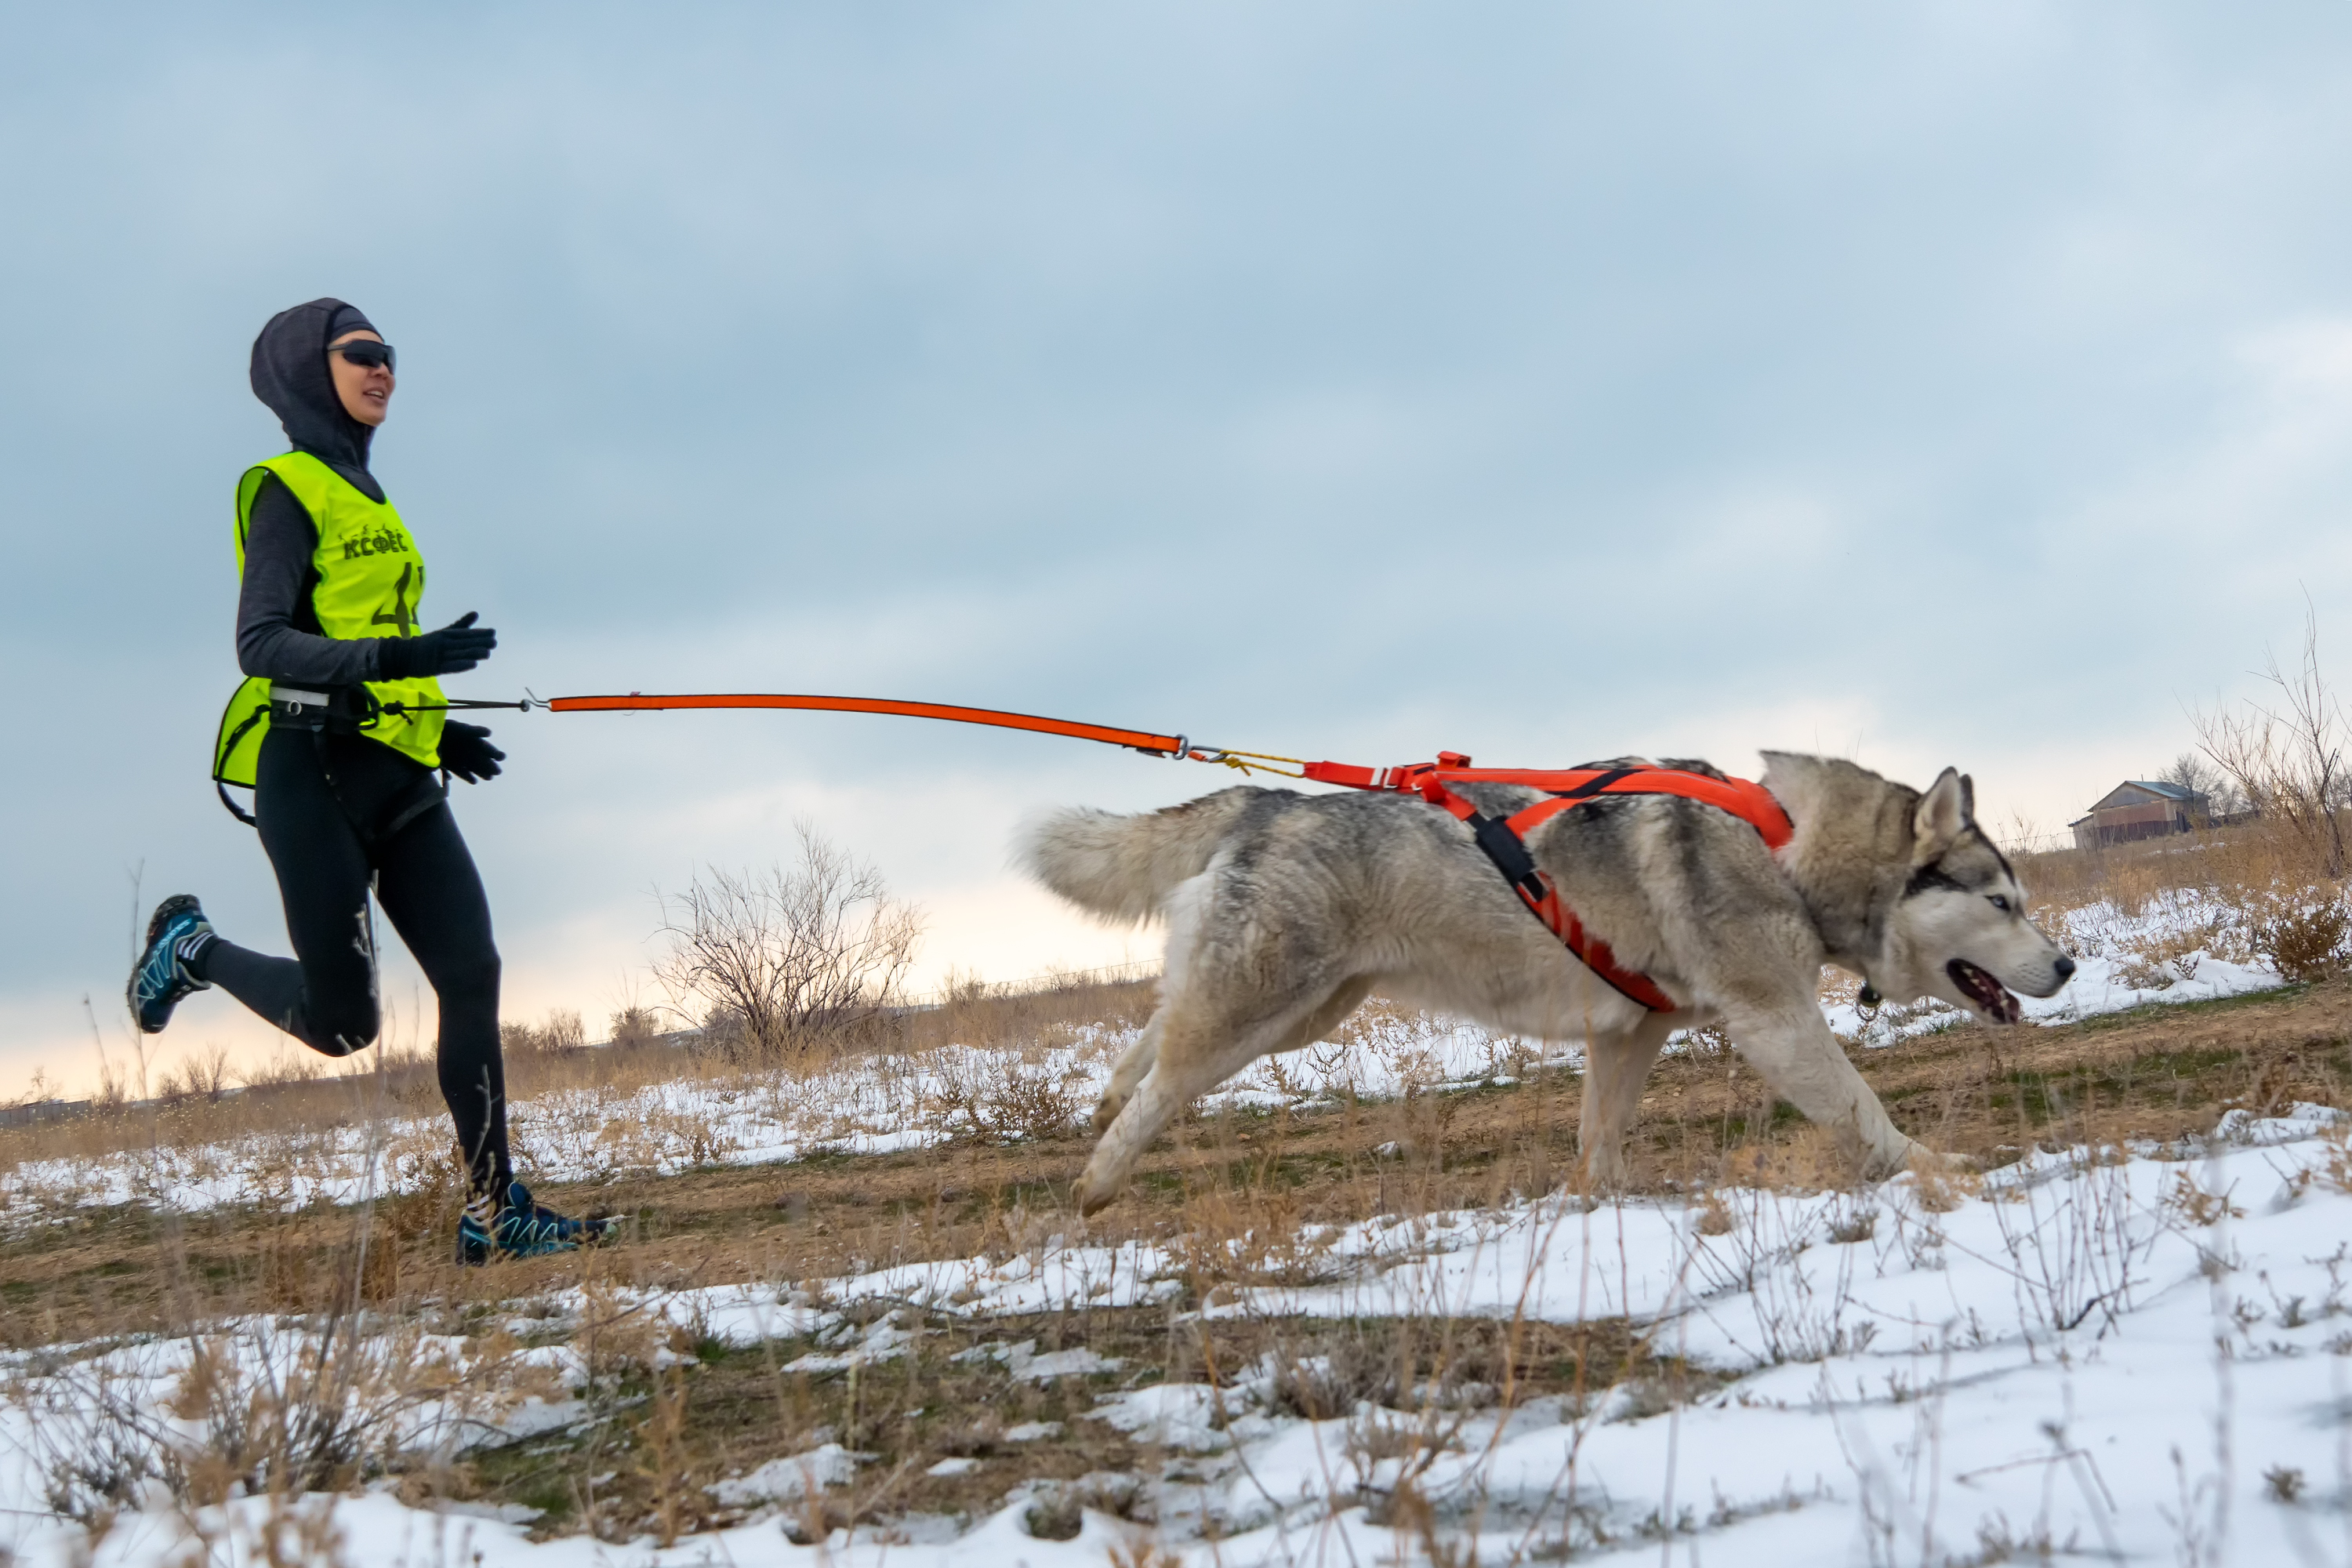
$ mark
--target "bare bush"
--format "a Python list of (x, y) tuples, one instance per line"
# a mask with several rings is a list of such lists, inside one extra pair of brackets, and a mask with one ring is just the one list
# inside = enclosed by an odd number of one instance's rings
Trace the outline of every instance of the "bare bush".
[(166, 1071), (156, 1085), (158, 1097), (165, 1100), (194, 1099), (218, 1100), (232, 1088), (236, 1078), (229, 1068), (229, 1051), (226, 1046), (215, 1045), (192, 1050), (177, 1072)]
[(1818, 1272), (1814, 1233), (1825, 1215), (1818, 1209), (1757, 1189), (1726, 1188), (1708, 1191), (1695, 1215), (1686, 1279), (1701, 1296), (1745, 1294), (1754, 1315), (1758, 1337), (1751, 1350), (1769, 1364), (1813, 1362), (1864, 1350), (1878, 1329), (1853, 1303), (1853, 1248), (1839, 1247)]
[(384, 1463), (422, 1415), (457, 1425), (472, 1418), (476, 1405), (446, 1352), (429, 1349), (414, 1331), (390, 1336), (361, 1334), (356, 1319), (336, 1312), (317, 1331), (257, 1318), (217, 1335), (188, 1334), (175, 1371), (156, 1374), (172, 1363), (160, 1342), (138, 1342), (82, 1360), (42, 1356), (11, 1368), (0, 1391), (25, 1423), (25, 1452), (49, 1507), (62, 1516), (90, 1523), (142, 1503), (152, 1483), (182, 1505), (208, 1506), (249, 1491), (286, 1495), (345, 1488)]
[(500, 1045), (507, 1055), (552, 1054), (583, 1049), (586, 1044), (583, 1019), (576, 1009), (551, 1009), (544, 1025), (537, 1026), (520, 1023), (501, 1023)]
[(2226, 709), (2192, 714), (2203, 752), (2232, 781), (2255, 815), (2286, 827), (2317, 874), (2333, 882), (2344, 876), (2347, 859), (2341, 818), (2347, 782), (2342, 759), (2347, 721), (2339, 701), (2320, 671), (2316, 619), (2307, 609), (2300, 659), (2292, 668), (2283, 668), (2274, 653), (2269, 657), (2262, 677), (2277, 689), (2284, 711), (2249, 701), (2233, 712)]
[(609, 1037), (613, 1046), (624, 1047), (634, 1047), (652, 1045), (659, 1034), (658, 1021), (653, 1010), (633, 1003), (612, 1015), (609, 1023)]
[(662, 900), (669, 950), (654, 966), (655, 976), (678, 1009), (709, 1023), (718, 1015), (715, 1044), (732, 1059), (772, 1059), (817, 1046), (845, 1044), (881, 1031), (911, 963), (922, 923), (916, 907), (889, 898), (879, 870), (852, 858), (805, 822), (797, 824), (799, 863), (741, 875), (709, 869), (683, 893)]
[(2352, 933), (2352, 917), (2340, 899), (2329, 898), (2312, 904), (2288, 906), (2257, 923), (2252, 939), (2255, 950), (2271, 960), (2282, 977), (2292, 982), (2309, 983), (2331, 979), (2344, 973), (2347, 964), (2346, 938)]
[(2095, 1338), (2117, 1328), (2137, 1288), (2146, 1282), (2145, 1268), (2162, 1229), (2158, 1216), (2142, 1212), (2132, 1200), (2122, 1149), (2091, 1150), (2084, 1158), (2042, 1178), (2021, 1181), (2006, 1188), (1990, 1208), (2000, 1235), (2005, 1259), (1991, 1260), (2010, 1275), (2017, 1292), (2022, 1322), (2060, 1337), (2096, 1317)]
[[(2187, 792), (2192, 798), (2191, 826), (2201, 829), (2211, 826), (2214, 818), (2232, 816), (2245, 809), (2242, 793), (2235, 782), (2203, 753), (2193, 750), (2180, 753), (2166, 769), (2155, 775), (2157, 782), (2173, 784)], [(2203, 797), (2203, 806), (2193, 806), (2195, 797)]]
[(924, 1111), (960, 1136), (985, 1143), (1007, 1143), (1051, 1137), (1069, 1131), (1095, 1099), (1095, 1081), (1074, 1062), (1047, 1059), (1034, 1061), (1003, 1054), (950, 1050), (933, 1063), (933, 1084), (924, 1098)]
[(2208, 910), (2177, 925), (2161, 926), (2141, 934), (2116, 938), (2112, 943), (2117, 961), (2116, 978), (2136, 989), (2163, 991), (2180, 982), (2193, 980), (2202, 956), (2213, 953), (2224, 942), (2222, 910)]

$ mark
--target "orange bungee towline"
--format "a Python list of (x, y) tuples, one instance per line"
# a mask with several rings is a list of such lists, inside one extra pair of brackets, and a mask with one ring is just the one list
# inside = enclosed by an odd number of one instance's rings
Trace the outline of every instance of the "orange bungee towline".
[(988, 725), (1094, 741), (1171, 757), (1183, 755), (1191, 750), (1188, 738), (1045, 717), (971, 707), (894, 700), (767, 693), (654, 695), (634, 692), (619, 696), (582, 696), (525, 700), (520, 707), (541, 706), (552, 711), (623, 711), (734, 709), (803, 710), (877, 713)]
[[(1790, 843), (1794, 828), (1779, 802), (1758, 783), (1646, 764), (1551, 770), (1474, 769), (1466, 753), (1440, 752), (1435, 762), (1380, 769), (1192, 744), (1189, 737), (972, 707), (893, 700), (775, 693), (630, 694), (499, 701), (449, 700), (448, 709), (542, 709), (557, 712), (766, 709), (879, 713), (1005, 728), (1108, 743), (1170, 759), (1195, 761), (1369, 791), (1416, 795), (1460, 819), (1524, 904), (1593, 973), (1633, 1001), (1654, 1012), (1674, 1013), (1676, 1005), (1651, 978), (1620, 965), (1607, 942), (1587, 931), (1526, 847), (1527, 836), (1552, 817), (1610, 796), (1669, 795), (1697, 801), (1748, 822), (1770, 850)], [(1487, 817), (1451, 785), (1483, 783), (1534, 788), (1546, 796), (1507, 817)]]

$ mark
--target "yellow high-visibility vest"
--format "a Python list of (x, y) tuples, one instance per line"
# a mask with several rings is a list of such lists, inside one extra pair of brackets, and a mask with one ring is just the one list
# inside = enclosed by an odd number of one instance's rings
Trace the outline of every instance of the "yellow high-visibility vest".
[[(299, 450), (268, 459), (244, 472), (236, 490), (235, 550), (241, 577), (252, 502), (265, 479), (275, 474), (310, 514), (319, 535), (312, 563), (318, 577), (311, 599), (323, 635), (341, 639), (417, 637), (425, 575), (424, 558), (390, 501), (373, 501), (322, 460)], [(361, 732), (429, 767), (437, 767), (446, 700), (436, 679), (422, 678), (365, 683), (379, 705), (399, 704), (401, 711), (381, 713)], [(243, 681), (230, 700), (216, 735), (213, 778), (221, 783), (252, 788), (260, 744), (268, 726), (270, 680), (253, 677)]]

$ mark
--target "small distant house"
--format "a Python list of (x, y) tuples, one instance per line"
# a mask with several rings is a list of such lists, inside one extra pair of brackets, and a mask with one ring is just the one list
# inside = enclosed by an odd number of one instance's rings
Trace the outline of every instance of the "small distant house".
[(2070, 824), (2077, 848), (2092, 849), (2189, 831), (2210, 823), (2210, 803), (2208, 795), (2168, 783), (2127, 780), (2094, 805), (2086, 816)]

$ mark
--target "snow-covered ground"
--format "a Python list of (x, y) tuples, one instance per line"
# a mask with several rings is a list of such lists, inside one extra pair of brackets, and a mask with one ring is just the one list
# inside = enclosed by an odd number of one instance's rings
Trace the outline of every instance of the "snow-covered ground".
[[(2035, 918), (2076, 958), (2078, 968), (2065, 987), (2050, 998), (2021, 998), (2029, 1021), (2056, 1025), (2149, 1005), (2200, 1001), (2275, 988), (2283, 983), (2275, 968), (2252, 953), (2242, 910), (2189, 889), (2172, 889), (2153, 896), (2138, 914), (2126, 914), (2105, 900)], [(1824, 1006), (1833, 1030), (1873, 1046), (1963, 1026), (1968, 1020), (1958, 1010), (1936, 1003), (1889, 1005), (1865, 1020), (1853, 1001)]]
[[(1086, 1027), (1053, 1047), (984, 1049), (958, 1046), (921, 1054), (860, 1057), (824, 1072), (698, 1075), (628, 1089), (557, 1089), (509, 1103), (517, 1164), (529, 1179), (552, 1183), (594, 1182), (623, 1173), (671, 1174), (702, 1166), (773, 1163), (821, 1152), (868, 1154), (929, 1147), (962, 1136), (1010, 1141), (1065, 1128), (1091, 1110), (1133, 1031)], [(222, 1143), (160, 1144), (94, 1158), (29, 1161), (0, 1169), (0, 1216), (23, 1221), (68, 1209), (144, 1201), (192, 1212), (232, 1203), (289, 1208), (411, 1191), (438, 1175), (450, 1142), (445, 1116), (393, 1115)], [(1410, 1088), (1507, 1080), (1545, 1059), (1538, 1047), (1465, 1024), (1371, 1011), (1351, 1025), (1343, 1038), (1259, 1064), (1207, 1099), (1207, 1105), (1303, 1106), (1341, 1098), (1391, 1099)]]
[[(530, 1178), (557, 1184), (787, 1161), (819, 1152), (876, 1153), (935, 1145), (962, 1135), (1011, 1141), (1069, 1124), (1091, 1108), (1132, 1032), (1090, 1027), (1049, 1048), (987, 1050), (957, 1046), (919, 1055), (864, 1057), (823, 1073), (689, 1077), (625, 1090), (583, 1089), (546, 1092), (513, 1103), (511, 1116), (520, 1164)], [(447, 1148), (446, 1122), (436, 1115), (388, 1118), (223, 1143), (132, 1150), (99, 1159), (29, 1162), (0, 1170), (0, 1220), (25, 1222), (74, 1208), (143, 1201), (191, 1212), (230, 1203), (291, 1208), (401, 1192), (435, 1180)], [(1305, 1107), (1349, 1096), (1383, 1100), (1412, 1089), (1504, 1082), (1574, 1055), (1457, 1022), (1370, 1009), (1326, 1044), (1255, 1064), (1206, 1103)], [(2267, 963), (2223, 960), (2189, 940), (2231, 947), (2228, 912), (2190, 894), (2167, 894), (2134, 918), (2098, 903), (2065, 913), (2063, 939), (2079, 957), (2076, 976), (2056, 997), (2025, 1002), (2030, 1019), (2055, 1024), (2147, 1005), (2190, 1002), (2271, 988), (2282, 983)], [(1824, 1004), (1832, 1028), (1874, 1046), (1971, 1024), (1958, 1010), (1936, 1003), (1887, 1006), (1865, 1020), (1851, 1001)]]
[[(1155, 1384), (1108, 1393), (1092, 1415), (1181, 1452), (1174, 1473), (1134, 1478), (1136, 1523), (1093, 1514), (1072, 1542), (1031, 1538), (1028, 1487), (959, 1532), (937, 1521), (799, 1547), (782, 1531), (794, 1489), (850, 1484), (858, 1457), (835, 1447), (726, 1483), (773, 1513), (662, 1550), (572, 1538), (534, 1545), (518, 1522), (404, 1506), (387, 1492), (302, 1500), (289, 1512), (254, 1498), (195, 1514), (213, 1563), (260, 1561), (263, 1529), (278, 1530), (281, 1559), (335, 1535), (352, 1568), (471, 1563), (492, 1568), (628, 1564), (1097, 1563), (1149, 1537), (1172, 1563), (1340, 1563), (1421, 1560), (1424, 1534), (1462, 1563), (1603, 1558), (1750, 1565), (1975, 1562), (2048, 1552), (2116, 1562), (2267, 1563), (2344, 1561), (2352, 1494), (2352, 1168), (2338, 1112), (2302, 1107), (2272, 1121), (2232, 1113), (2202, 1148), (2048, 1152), (1975, 1183), (1904, 1177), (1869, 1193), (1579, 1204), (1564, 1200), (1354, 1226), (1322, 1237), (1319, 1283), (1248, 1289), (1210, 1310), (1235, 1314), (1480, 1314), (1567, 1322), (1628, 1313), (1654, 1328), (1654, 1349), (1733, 1376), (1690, 1404), (1622, 1390), (1583, 1410), (1559, 1398), (1396, 1410), (1363, 1404), (1349, 1417), (1316, 1422), (1278, 1413), (1267, 1366), (1244, 1369), (1226, 1388)], [(1007, 1261), (966, 1260), (835, 1279), (813, 1290), (751, 1283), (650, 1299), (653, 1307), (726, 1339), (817, 1334), (828, 1366), (904, 1354), (906, 1319), (853, 1310), (861, 1299), (953, 1298), (963, 1314), (1158, 1299), (1173, 1265), (1147, 1246), (1105, 1248), (1055, 1237)], [(0, 1410), (0, 1538), (22, 1563), (148, 1568), (191, 1561), (190, 1520), (163, 1502), (119, 1520), (98, 1545), (45, 1512), (27, 1407), (106, 1387), (175, 1431), (163, 1401), (188, 1355), (183, 1345), (116, 1348), (110, 1382), (82, 1363), (16, 1358), (16, 1396)], [(404, 1415), (404, 1441), (446, 1445), (562, 1424), (579, 1362), (565, 1346), (521, 1352), (546, 1380), (533, 1399), (472, 1415), (440, 1403)], [(1061, 1376), (1098, 1367), (1083, 1350), (1032, 1359), (1024, 1374)], [(578, 1299), (518, 1305), (541, 1326), (585, 1310)], [(400, 1353), (464, 1359), (463, 1343), (413, 1336)]]

